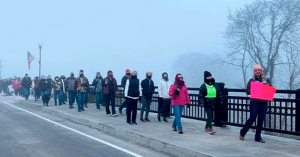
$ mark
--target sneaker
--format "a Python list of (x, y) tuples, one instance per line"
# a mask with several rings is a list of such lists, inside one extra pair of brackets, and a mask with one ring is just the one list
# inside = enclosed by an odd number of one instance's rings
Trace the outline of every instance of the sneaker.
[(165, 119), (164, 117), (163, 122), (167, 123), (168, 122), (166, 118)]
[(78, 110), (78, 112), (81, 112), (81, 110)]
[(146, 117), (145, 122), (152, 122), (147, 118)]
[(177, 130), (176, 126), (172, 125), (173, 131), (177, 131)]
[(138, 123), (134, 122), (131, 124), (138, 125), (136, 124)]
[(117, 115), (118, 114), (113, 114), (112, 117), (116, 117)]
[(111, 114), (107, 114), (108, 118), (109, 117), (113, 116)]
[(128, 122), (127, 123), (128, 125), (132, 125), (132, 123)]
[(97, 109), (98, 113), (100, 110), (101, 109)]
[(209, 132), (210, 130), (210, 128), (209, 127), (205, 127), (205, 132)]
[(85, 104), (85, 108), (88, 108), (87, 104), (86, 106)]
[(161, 120), (159, 113), (157, 116), (158, 121), (160, 122)]
[(85, 111), (83, 107), (81, 110), (84, 111)]
[(119, 114), (122, 115), (122, 110), (123, 109), (119, 108)]
[(212, 134), (216, 133), (216, 132), (213, 128), (211, 129), (210, 129), (209, 133)]
[(261, 143), (267, 143), (265, 141), (261, 139), (262, 140), (255, 141)]
[(179, 134), (183, 134), (183, 131), (181, 130), (178, 131)]
[(240, 134), (239, 136), (240, 140), (244, 141), (244, 136), (243, 136)]
[(140, 118), (141, 123), (142, 122), (145, 122), (143, 118)]

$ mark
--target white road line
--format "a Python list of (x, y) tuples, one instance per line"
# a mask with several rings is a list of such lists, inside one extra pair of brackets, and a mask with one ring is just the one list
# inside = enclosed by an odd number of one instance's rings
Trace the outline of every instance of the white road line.
[(94, 137), (79, 131), (66, 126), (53, 121), (43, 117), (31, 112), (26, 110), (13, 105), (5, 101), (1, 100), (0, 101), (1, 101), (6, 104), (10, 106), (23, 111), (37, 117), (54, 124), (62, 127), (69, 130), (79, 134), (83, 136), (87, 137), (96, 141), (104, 144), (114, 148), (131, 155), (137, 157), (144, 157), (140, 155), (125, 149), (110, 143)]

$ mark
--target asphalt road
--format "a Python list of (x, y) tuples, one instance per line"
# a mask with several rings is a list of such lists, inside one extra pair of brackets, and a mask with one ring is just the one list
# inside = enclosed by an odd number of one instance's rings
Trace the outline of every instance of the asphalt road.
[[(98, 141), (87, 137), (75, 132), (54, 124), (11, 106), (0, 101), (0, 157), (61, 157), (112, 157), (130, 157), (134, 156), (125, 151), (127, 151), (135, 153), (141, 156), (161, 157), (168, 156), (147, 148), (142, 147), (132, 143), (115, 138), (105, 134), (100, 131), (84, 126), (80, 125), (40, 112), (27, 108), (21, 107), (24, 109), (62, 125), (69, 127), (79, 132), (82, 132), (94, 138), (104, 140), (125, 150), (122, 150), (109, 146)], [(18, 106), (18, 104), (14, 104), (13, 105)]]

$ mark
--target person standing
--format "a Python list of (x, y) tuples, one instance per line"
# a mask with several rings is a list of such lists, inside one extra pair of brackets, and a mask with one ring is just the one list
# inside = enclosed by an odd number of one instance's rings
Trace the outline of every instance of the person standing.
[[(147, 72), (146, 74), (146, 78), (141, 82), (142, 94), (142, 105), (140, 119), (141, 122), (150, 122), (150, 120), (148, 118), (149, 113), (151, 104), (152, 103), (152, 99), (155, 88), (154, 87), (154, 83), (151, 78), (152, 78), (152, 72)], [(146, 109), (145, 119), (143, 118), (144, 112)]]
[[(130, 79), (131, 74), (130, 73), (130, 69), (126, 69), (125, 71), (125, 75), (123, 77), (121, 81), (121, 85), (124, 91), (123, 93), (124, 95), (124, 99), (125, 97), (125, 86), (128, 79)], [(119, 108), (119, 113), (122, 114), (122, 111), (124, 107), (128, 107), (127, 106), (126, 98), (125, 100), (121, 105)]]
[(16, 97), (18, 95), (21, 83), (20, 80), (16, 79), (13, 81), (13, 85), (12, 86), (14, 90)]
[(158, 120), (158, 121), (162, 121), (161, 120), (160, 116), (163, 116), (163, 122), (168, 122), (166, 118), (168, 115), (167, 111), (167, 107), (169, 107), (171, 103), (171, 97), (169, 96), (169, 92), (171, 84), (168, 77), (168, 73), (164, 72), (162, 75), (162, 80), (160, 80), (158, 87), (158, 93), (161, 104), (162, 105), (157, 116)]
[(89, 86), (88, 79), (84, 76), (84, 72), (85, 71), (81, 70), (80, 69), (79, 76), (77, 79), (77, 100), (78, 108), (78, 112), (85, 111), (83, 106), (85, 102), (86, 97), (87, 87)]
[(171, 100), (171, 105), (173, 109), (174, 115), (175, 116), (172, 127), (173, 129), (173, 131), (177, 131), (177, 127), (179, 131), (178, 132), (179, 134), (183, 134), (183, 128), (181, 124), (181, 116), (185, 105), (187, 105), (187, 108), (190, 108), (190, 101), (188, 92), (187, 88), (183, 79), (183, 76), (179, 73), (175, 75), (175, 80), (174, 84), (172, 84), (169, 91), (169, 95), (172, 99)]
[(39, 89), (39, 78), (37, 77), (35, 77), (34, 82), (34, 86), (35, 96), (35, 100), (36, 102), (39, 98), (40, 100), (40, 95), (41, 93)]
[[(255, 134), (255, 138), (254, 140), (261, 143), (265, 143), (261, 136), (262, 129), (265, 118), (267, 112), (268, 106), (268, 101), (256, 99), (250, 99), (250, 116), (243, 127), (240, 131), (240, 134), (239, 139), (243, 141), (245, 136), (254, 122), (255, 122), (258, 115), (256, 130)], [(255, 65), (253, 68), (253, 78), (250, 79), (247, 85), (247, 89), (246, 91), (247, 95), (250, 95), (251, 91), (251, 82), (260, 82), (264, 84), (268, 84), (268, 85), (272, 86), (272, 85), (269, 79), (265, 77), (264, 73), (263, 72), (263, 67), (260, 65)]]
[(59, 102), (59, 106), (63, 105), (62, 104), (61, 91), (61, 89), (60, 91), (62, 85), (61, 82), (60, 78), (57, 76), (56, 76), (54, 80), (53, 86), (54, 94), (54, 98), (55, 106), (57, 106), (57, 98)]
[(137, 111), (137, 107), (138, 101), (141, 101), (141, 86), (138, 78), (137, 77), (137, 72), (132, 70), (130, 79), (127, 79), (125, 87), (125, 96), (127, 103), (127, 124), (132, 125), (132, 124), (137, 125), (136, 120)]
[(96, 78), (94, 79), (92, 84), (94, 87), (94, 91), (96, 99), (96, 107), (99, 112), (100, 110), (100, 104), (102, 104), (103, 98), (102, 100), (103, 96), (103, 89), (102, 85), (103, 79), (100, 73), (101, 72), (97, 72), (96, 74)]
[(30, 77), (28, 77), (28, 74), (25, 74), (25, 77), (23, 79), (21, 85), (22, 83), (22, 86), (24, 89), (25, 100), (28, 100), (28, 98), (30, 94), (30, 90), (32, 83), (32, 81)]
[[(106, 112), (107, 116), (111, 116), (113, 117), (117, 116), (115, 109), (115, 99), (117, 88), (117, 83), (116, 79), (113, 77), (113, 73), (110, 69), (107, 73), (107, 76), (102, 83), (102, 85), (104, 88), (104, 92), (103, 92), (105, 96), (106, 104)], [(109, 107), (111, 103), (112, 113), (112, 115)]]
[(213, 111), (214, 107), (218, 101), (219, 102), (221, 106), (223, 103), (223, 99), (222, 94), (218, 85), (216, 84), (215, 83), (215, 79), (213, 78), (211, 73), (207, 71), (205, 71), (204, 74), (204, 82), (201, 86), (199, 92), (199, 99), (198, 99), (200, 106), (201, 106), (205, 107), (205, 111), (207, 115), (207, 120), (205, 130), (207, 132), (210, 134), (214, 134), (215, 132), (215, 131), (212, 127)]
[(66, 104), (67, 99), (66, 88), (66, 79), (65, 75), (61, 75), (60, 79), (61, 81), (61, 89), (59, 89), (63, 92), (61, 93), (62, 95), (62, 103), (65, 104)]
[(40, 78), (42, 79), (39, 81), (39, 89), (41, 92), (43, 104), (44, 106), (48, 106), (49, 101), (48, 98), (48, 93), (46, 93), (50, 90), (48, 89), (51, 88), (51, 85), (49, 81), (48, 82), (48, 78), (47, 80), (44, 75)]
[(70, 78), (69, 76), (66, 80), (66, 87), (68, 92), (69, 102), (69, 107), (70, 109), (74, 108), (73, 105), (75, 101), (76, 92), (77, 88), (77, 81), (75, 77), (74, 78), (74, 74), (72, 71), (70, 74)]

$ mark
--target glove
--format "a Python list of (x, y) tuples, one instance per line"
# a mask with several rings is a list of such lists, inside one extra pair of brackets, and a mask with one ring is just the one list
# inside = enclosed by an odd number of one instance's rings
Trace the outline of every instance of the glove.
[(200, 107), (204, 107), (204, 104), (200, 104)]
[(141, 104), (142, 97), (139, 97), (139, 101)]
[(180, 94), (180, 89), (178, 87), (175, 91), (175, 94), (178, 95)]
[(190, 104), (186, 104), (188, 109), (190, 109)]

